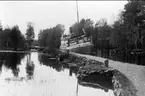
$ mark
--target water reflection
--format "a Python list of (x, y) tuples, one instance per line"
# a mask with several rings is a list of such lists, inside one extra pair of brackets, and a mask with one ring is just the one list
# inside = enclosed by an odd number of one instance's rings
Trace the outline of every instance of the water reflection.
[(2, 69), (3, 61), (0, 60), (0, 75), (2, 71)]
[[(88, 85), (85, 86), (80, 84), (81, 83), (77, 80), (77, 76), (76, 76), (78, 69), (69, 66), (64, 64), (59, 63), (59, 65), (55, 60), (51, 60), (47, 58), (47, 56), (36, 53), (38, 52), (33, 52), (30, 54), (26, 54), (0, 53), (0, 64), (1, 68), (0, 85), (1, 95), (4, 96), (53, 96), (87, 96), (92, 95), (90, 96), (95, 96), (99, 94), (99, 96), (114, 96), (112, 91), (108, 90), (110, 91), (106, 92), (101, 90), (103, 89), (99, 88), (95, 88), (92, 86), (88, 87)], [(100, 79), (97, 82), (97, 78), (102, 78), (100, 77), (93, 77), (93, 78), (86, 82), (92, 82), (92, 80), (96, 81), (92, 83), (98, 84)], [(103, 85), (104, 83), (101, 85), (108, 88), (107, 86)], [(16, 74), (12, 77), (11, 74)], [(11, 82), (5, 82), (7, 81), (5, 80), (9, 81)]]
[(60, 63), (56, 62), (56, 60), (54, 59), (47, 59), (49, 58), (45, 55), (40, 54), (39, 53), (38, 58), (41, 64), (51, 67), (57, 71), (59, 72), (64, 70), (65, 69), (69, 69), (69, 76), (72, 76), (73, 72), (76, 76), (78, 69), (77, 68), (69, 67), (68, 64)]
[[(104, 90), (104, 92), (108, 92), (109, 90), (113, 90), (112, 77), (111, 75), (108, 79), (105, 75), (94, 73), (92, 74), (91, 74), (82, 80), (77, 80), (76, 83), (77, 81), (76, 90), (76, 95), (78, 96), (79, 88), (78, 88), (79, 86), (88, 87), (96, 89)], [(39, 59), (41, 63), (42, 64), (53, 68), (59, 72), (65, 70), (65, 69), (69, 70), (69, 76), (73, 76), (74, 73), (76, 77), (77, 74), (78, 69), (77, 68), (68, 66), (68, 63), (67, 65), (59, 63), (58, 64), (55, 60), (51, 59), (48, 59), (48, 57), (44, 55), (39, 54)]]
[(31, 80), (32, 79), (33, 79), (34, 70), (35, 66), (33, 61), (31, 61), (31, 53), (27, 55), (27, 61), (26, 68), (27, 78)]
[(78, 69), (77, 68), (67, 67), (65, 68), (69, 68), (69, 76), (72, 76), (73, 72), (76, 76), (77, 75)]
[(112, 77), (114, 76), (109, 75), (111, 76), (107, 76), (104, 74), (97, 73), (93, 73), (91, 74), (88, 76), (87, 76), (77, 82), (80, 84), (80, 85), (90, 87), (104, 90), (106, 92), (110, 91), (108, 90), (113, 90)]
[(58, 63), (58, 61), (57, 63), (55, 59), (48, 59), (48, 56), (40, 54), (39, 53), (38, 58), (41, 64), (51, 67), (55, 69), (59, 72), (64, 69), (63, 65)]
[(23, 59), (25, 55), (23, 52), (23, 54), (17, 53), (4, 53), (0, 52), (0, 62), (1, 60), (0, 65), (0, 69), (1, 71), (3, 64), (7, 69), (11, 69), (14, 76), (17, 77), (18, 77), (19, 70), (18, 65), (22, 64), (21, 63), (21, 59)]

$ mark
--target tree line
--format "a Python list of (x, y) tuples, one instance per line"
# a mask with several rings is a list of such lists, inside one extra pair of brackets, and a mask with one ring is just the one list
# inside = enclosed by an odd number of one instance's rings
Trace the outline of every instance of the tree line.
[(43, 47), (44, 51), (51, 52), (53, 53), (57, 50), (55, 49), (59, 49), (61, 45), (61, 38), (64, 31), (65, 30), (64, 25), (60, 24), (58, 24), (54, 27), (53, 28), (49, 28), (41, 30), (40, 31), (38, 35), (38, 40), (34, 40), (35, 34), (33, 24), (32, 22), (28, 22), (26, 32), (24, 36), (20, 30), (18, 25), (16, 25), (11, 28), (10, 27), (6, 28), (3, 29), (1, 24), (0, 29), (0, 49), (7, 50), (28, 50), (32, 48), (32, 46), (38, 46)]
[[(94, 23), (94, 21), (90, 19), (81, 19), (79, 23), (75, 23), (71, 26), (70, 26), (69, 30), (72, 38), (78, 37), (84, 35), (87, 37), (91, 37), (94, 48), (101, 48), (99, 49), (106, 48), (115, 48), (131, 50), (134, 49), (144, 49), (145, 47), (145, 31), (144, 33), (145, 24), (144, 22), (145, 18), (143, 5), (145, 5), (145, 2), (141, 0), (136, 1), (132, 0), (128, 0), (128, 3), (124, 6), (124, 10), (120, 13), (118, 17), (119, 17), (112, 25), (108, 24), (106, 19), (102, 19)], [(39, 34), (38, 35), (38, 43), (35, 39), (34, 41), (35, 34), (34, 30), (33, 23), (29, 22), (27, 25), (26, 33), (25, 36), (22, 34), (17, 25), (12, 27), (13, 28), (7, 28), (3, 29), (1, 25), (0, 28), (0, 49), (12, 48), (15, 50), (20, 49), (24, 49), (33, 45), (31, 44), (39, 45), (40, 47), (44, 47), (48, 50), (45, 51), (51, 50), (53, 53), (52, 49), (59, 49), (61, 45), (61, 38), (65, 30), (64, 25), (60, 24), (58, 24), (54, 27), (40, 30)]]
[(40, 31), (38, 35), (38, 44), (40, 47), (44, 47), (46, 52), (49, 53), (55, 53), (57, 49), (59, 49), (61, 45), (61, 38), (63, 33), (65, 29), (64, 30), (64, 25), (60, 24), (57, 24), (55, 27), (51, 28), (49, 28), (41, 30)]
[(12, 28), (8, 27), (6, 28), (2, 28), (2, 25), (0, 24), (1, 25), (0, 28), (0, 49), (5, 50), (16, 50), (14, 51), (19, 50), (25, 50), (29, 48), (27, 47), (31, 44), (29, 43), (32, 42), (34, 38), (34, 29), (32, 25), (31, 27), (31, 23), (28, 23), (28, 27), (26, 33), (26, 37), (22, 34), (20, 30), (18, 25), (13, 26)]
[(15, 26), (11, 28), (7, 28), (3, 30), (2, 28), (0, 31), (0, 49), (11, 49), (14, 48), (12, 49), (17, 50), (19, 48), (24, 48), (25, 46), (25, 37), (24, 36), (20, 31), (18, 26)]
[[(92, 37), (92, 42), (95, 48), (102, 48), (103, 47), (108, 48), (106, 47), (112, 48), (116, 48), (129, 50), (138, 49), (144, 49), (145, 47), (145, 25), (145, 11), (144, 4), (145, 6), (145, 1), (141, 0), (128, 0), (128, 3), (124, 6), (124, 10), (120, 12), (120, 13), (117, 20), (112, 24), (111, 25), (107, 23), (107, 20), (103, 18), (95, 23), (90, 19), (81, 19), (79, 23), (74, 23), (70, 28), (71, 39), (72, 38), (77, 37), (82, 35), (86, 35), (88, 37)], [(105, 41), (105, 46), (104, 44)], [(107, 42), (109, 43), (106, 43)]]

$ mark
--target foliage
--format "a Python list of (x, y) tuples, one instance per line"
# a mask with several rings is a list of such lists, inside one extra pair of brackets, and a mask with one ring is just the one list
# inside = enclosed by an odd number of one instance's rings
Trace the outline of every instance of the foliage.
[(79, 23), (75, 23), (70, 27), (70, 31), (71, 37), (75, 37), (83, 35), (83, 33), (84, 31), (86, 36), (91, 36), (92, 38), (92, 42), (95, 48), (102, 48), (98, 46), (103, 46), (102, 41), (105, 40), (108, 42), (107, 40), (111, 41), (109, 42), (110, 46), (123, 49), (130, 49), (145, 48), (145, 32), (144, 34), (145, 28), (145, 8), (142, 7), (145, 5), (145, 1), (141, 0), (136, 0), (138, 1), (132, 0), (128, 0), (128, 3), (124, 6), (124, 10), (119, 14), (119, 18), (115, 21), (113, 25), (111, 25), (107, 24), (107, 20), (105, 19), (104, 18), (96, 22), (95, 26), (93, 26), (93, 21), (89, 19), (82, 19)]
[(40, 32), (38, 36), (38, 43), (40, 47), (47, 47), (47, 49), (51, 49), (52, 50), (56, 48), (57, 49), (59, 49), (61, 44), (61, 37), (64, 31), (64, 25), (59, 24), (55, 26), (55, 27), (42, 30)]
[(91, 30), (93, 26), (93, 21), (90, 19), (85, 19), (87, 20), (83, 19), (80, 19), (82, 20), (78, 23), (74, 23), (70, 28), (70, 31), (71, 37), (77, 37), (83, 35), (90, 36), (91, 34)]
[(34, 26), (33, 28), (32, 22), (28, 22), (27, 26), (26, 35), (25, 33), (26, 37), (26, 38), (28, 46), (31, 46), (31, 44), (34, 39), (35, 35), (34, 30)]
[(129, 1), (124, 7), (124, 11), (121, 12), (120, 17), (117, 21), (114, 22), (113, 27), (113, 33), (111, 37), (112, 41), (115, 41), (111, 43), (115, 44), (118, 47), (128, 49), (135, 49), (139, 47), (137, 46), (142, 44), (140, 43), (145, 43), (142, 41), (144, 37), (145, 36), (143, 32), (144, 32), (143, 26), (141, 29), (140, 25), (144, 23), (143, 21), (144, 18), (141, 17), (144, 17), (141, 10), (142, 10), (142, 5), (143, 1), (138, 2), (133, 0), (129, 0)]
[(32, 43), (32, 46), (38, 46), (38, 40), (34, 40)]
[(24, 48), (25, 46), (25, 39), (23, 35), (21, 33), (18, 26), (14, 26), (14, 27), (10, 29), (11, 28), (7, 28), (5, 29), (0, 31), (0, 49), (5, 49), (8, 48), (6, 49), (13, 48), (15, 50)]
[(98, 27), (98, 38), (102, 39), (106, 39), (110, 37), (112, 30), (112, 28), (108, 25), (106, 20), (104, 19), (99, 20), (96, 24), (97, 29)]
[(4, 30), (2, 28), (1, 21), (0, 23), (0, 31)]

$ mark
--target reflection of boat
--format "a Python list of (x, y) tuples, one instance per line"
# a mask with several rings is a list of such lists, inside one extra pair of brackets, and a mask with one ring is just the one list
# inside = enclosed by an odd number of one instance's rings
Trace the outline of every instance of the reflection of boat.
[(70, 50), (57, 50), (55, 54), (55, 51), (52, 55), (52, 53), (43, 52), (38, 54), (41, 54), (47, 56), (47, 58), (52, 59), (56, 59), (58, 61), (63, 61), (65, 57), (66, 58), (67, 58), (69, 54), (68, 55), (69, 51)]
[(38, 57), (39, 59), (39, 60), (41, 63), (42, 64), (53, 68), (57, 70), (58, 71), (64, 70), (63, 69), (63, 65), (58, 63), (55, 59), (50, 59), (45, 55), (41, 54), (40, 53)]

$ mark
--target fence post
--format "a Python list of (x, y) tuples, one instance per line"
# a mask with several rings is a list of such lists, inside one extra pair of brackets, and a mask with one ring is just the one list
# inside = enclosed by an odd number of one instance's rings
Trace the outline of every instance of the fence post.
[(68, 39), (68, 48), (70, 45), (70, 39)]
[(109, 64), (109, 60), (106, 60), (104, 61), (105, 67), (108, 67)]

